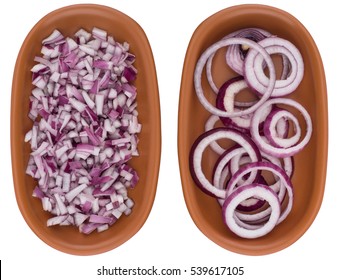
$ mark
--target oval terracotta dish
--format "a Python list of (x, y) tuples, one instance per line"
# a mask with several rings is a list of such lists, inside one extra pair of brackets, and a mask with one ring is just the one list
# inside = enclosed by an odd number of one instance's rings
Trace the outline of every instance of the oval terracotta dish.
[[(222, 10), (203, 21), (195, 31), (189, 44), (184, 62), (180, 92), (178, 139), (178, 153), (183, 191), (188, 210), (197, 227), (210, 239), (217, 244), (226, 249), (237, 253), (249, 255), (262, 255), (277, 252), (289, 246), (300, 238), (312, 224), (320, 208), (323, 197), (327, 164), (328, 138), (328, 123), (326, 83), (322, 61), (314, 41), (308, 31), (298, 20), (288, 13), (273, 7), (260, 5), (239, 5)], [(305, 65), (305, 72), (303, 80), (298, 89), (291, 97), (301, 103), (307, 110), (311, 116), (313, 124), (313, 131), (312, 138), (308, 145), (302, 152), (295, 156), (295, 172), (292, 179), (295, 195), (293, 208), (287, 219), (266, 236), (255, 239), (243, 239), (232, 233), (223, 222), (220, 207), (215, 199), (205, 194), (195, 185), (189, 170), (189, 155), (191, 147), (195, 140), (204, 130), (204, 125), (210, 114), (203, 108), (196, 95), (193, 82), (195, 65), (201, 54), (211, 45), (229, 33), (248, 27), (258, 27), (284, 38), (296, 45), (302, 54)], [(219, 60), (216, 55), (214, 62), (213, 74), (217, 85), (221, 85), (227, 78), (231, 78), (234, 74), (226, 67), (224, 57)], [(203, 168), (205, 173), (212, 169), (217, 156), (210, 150), (206, 152)], [(208, 92), (208, 85), (205, 80), (202, 87)], [(205, 95), (214, 95), (210, 92)]]
[[(160, 159), (161, 144), (160, 109), (157, 78), (152, 51), (147, 38), (142, 28), (132, 19), (119, 11), (105, 6), (95, 5), (72, 5), (53, 11), (41, 19), (32, 29), (27, 36), (18, 55), (13, 78), (11, 113), (11, 136), (12, 164), (15, 192), (18, 205), (23, 216), (29, 226), (39, 238), (52, 247), (66, 253), (78, 255), (91, 255), (105, 252), (113, 249), (130, 239), (143, 225), (151, 210), (156, 192)], [(136, 80), (139, 120), (142, 125), (142, 131), (139, 135), (140, 141), (138, 147), (140, 155), (129, 162), (138, 172), (140, 180), (135, 188), (129, 191), (129, 195), (134, 200), (135, 204), (131, 215), (122, 218), (106, 231), (87, 235), (81, 234), (76, 227), (47, 227), (46, 222), (50, 215), (42, 209), (40, 200), (32, 197), (32, 191), (36, 184), (25, 172), (30, 151), (30, 145), (23, 142), (25, 134), (30, 128), (33, 122), (28, 118), (29, 98), (32, 88), (30, 70), (34, 64), (34, 57), (40, 54), (41, 43), (54, 29), (58, 29), (63, 35), (72, 37), (76, 31), (82, 28), (91, 31), (94, 26), (105, 30), (119, 42), (127, 41), (130, 45), (130, 51), (136, 55), (135, 66), (138, 70), (138, 75)]]

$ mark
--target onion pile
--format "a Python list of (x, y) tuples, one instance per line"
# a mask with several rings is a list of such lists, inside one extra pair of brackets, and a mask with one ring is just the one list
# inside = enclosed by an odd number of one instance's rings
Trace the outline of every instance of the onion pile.
[(30, 143), (31, 151), (26, 173), (38, 181), (32, 195), (40, 199), (44, 210), (51, 213), (52, 217), (47, 220), (47, 226), (60, 225), (75, 225), (83, 234), (89, 234), (94, 231), (103, 232), (116, 222), (123, 214), (127, 215), (131, 213), (134, 203), (128, 195), (128, 190), (135, 187), (139, 179), (137, 172), (127, 163), (131, 158), (139, 155), (137, 147), (141, 125), (138, 120), (137, 103), (137, 90), (133, 84), (138, 72), (133, 65), (135, 57), (129, 50), (129, 44), (116, 42), (107, 32), (95, 27), (91, 32), (81, 29), (75, 33), (73, 38), (65, 36), (56, 29), (42, 42), (41, 55), (34, 58), (36, 63), (31, 70), (33, 89), (30, 98), (29, 118), (34, 122), (32, 128), (26, 133), (25, 141)]
[[(289, 215), (293, 206), (293, 186), (291, 181), (294, 171), (294, 163), (293, 156), (301, 151), (308, 143), (312, 134), (312, 123), (310, 115), (302, 105), (287, 96), (295, 92), (303, 79), (304, 65), (300, 51), (290, 42), (259, 28), (247, 28), (229, 34), (206, 49), (197, 61), (194, 76), (194, 84), (197, 97), (205, 109), (211, 114), (205, 125), (205, 132), (198, 137), (193, 144), (190, 153), (190, 171), (195, 184), (204, 192), (216, 198), (221, 205), (223, 221), (232, 232), (243, 238), (258, 238), (269, 233)], [(235, 76), (228, 80), (218, 87), (215, 83), (212, 71), (213, 59), (217, 51), (225, 51), (225, 63), (235, 72)], [(209, 147), (219, 156), (213, 168), (211, 180), (207, 178), (202, 169), (203, 152)], [(211, 104), (206, 98), (202, 83), (204, 68), (209, 87), (216, 95), (216, 105)], [(236, 96), (245, 89), (257, 98), (256, 100), (246, 101), (237, 101)], [(280, 78), (275, 75), (279, 66), (282, 70)], [(281, 62), (273, 62), (273, 54), (279, 57)], [(307, 128), (302, 132), (301, 120)], [(218, 122), (223, 124), (216, 128)], [(227, 142), (230, 147), (225, 147)]]

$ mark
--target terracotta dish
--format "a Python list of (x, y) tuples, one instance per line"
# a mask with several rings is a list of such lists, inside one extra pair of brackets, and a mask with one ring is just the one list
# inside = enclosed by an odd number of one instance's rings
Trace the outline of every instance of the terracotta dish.
[[(23, 216), (29, 226), (38, 237), (53, 248), (70, 254), (81, 255), (91, 255), (105, 252), (113, 249), (127, 241), (142, 227), (148, 216), (153, 204), (157, 186), (161, 147), (160, 110), (157, 79), (152, 51), (147, 38), (141, 27), (132, 19), (126, 15), (114, 9), (98, 5), (73, 5), (56, 10), (43, 17), (33, 28), (27, 36), (18, 55), (13, 78), (11, 113), (11, 136), (12, 164), (15, 192), (18, 205)], [(35, 64), (33, 60), (35, 56), (40, 54), (41, 43), (54, 29), (58, 29), (63, 35), (72, 37), (76, 31), (82, 28), (91, 31), (94, 26), (105, 30), (119, 42), (128, 42), (132, 53), (136, 55), (135, 66), (138, 70), (138, 76), (135, 82), (138, 93), (137, 100), (138, 104), (139, 120), (143, 127), (139, 135), (140, 141), (138, 147), (140, 155), (129, 162), (137, 171), (140, 177), (140, 181), (135, 188), (129, 192), (129, 196), (136, 202), (131, 215), (122, 218), (108, 230), (100, 233), (92, 233), (88, 235), (81, 234), (76, 227), (65, 226), (47, 227), (46, 222), (50, 214), (42, 210), (41, 201), (32, 196), (32, 191), (36, 184), (32, 178), (25, 174), (30, 148), (29, 144), (24, 143), (24, 136), (33, 124), (28, 117), (29, 105), (29, 97), (32, 89), (30, 68)]]
[[(322, 202), (326, 175), (328, 142), (328, 128), (327, 97), (325, 76), (322, 61), (316, 45), (306, 28), (295, 18), (287, 12), (269, 6), (257, 5), (239, 5), (219, 11), (202, 22), (194, 32), (188, 47), (184, 63), (180, 90), (178, 140), (178, 152), (183, 192), (188, 210), (197, 227), (211, 240), (225, 249), (238, 253), (248, 255), (262, 255), (277, 252), (289, 246), (300, 238), (312, 224), (318, 212)], [(194, 71), (196, 63), (201, 54), (211, 45), (229, 33), (248, 27), (259, 27), (290, 41), (301, 51), (305, 65), (305, 71), (303, 81), (291, 98), (301, 103), (307, 110), (311, 116), (313, 124), (313, 132), (312, 139), (304, 150), (295, 156), (295, 172), (292, 179), (294, 187), (294, 203), (293, 208), (287, 219), (266, 236), (255, 239), (244, 239), (237, 236), (230, 231), (223, 222), (220, 207), (216, 200), (202, 192), (193, 182), (189, 169), (189, 152), (194, 141), (204, 130), (204, 125), (210, 114), (203, 108), (196, 95), (193, 80)], [(214, 59), (213, 76), (217, 85), (221, 85), (226, 79), (236, 76), (227, 68), (224, 57), (216, 55)], [(215, 153), (210, 149), (204, 153), (203, 169), (208, 179), (217, 157)], [(213, 95), (206, 81), (202, 81), (203, 87), (207, 92), (206, 96), (213, 102)]]

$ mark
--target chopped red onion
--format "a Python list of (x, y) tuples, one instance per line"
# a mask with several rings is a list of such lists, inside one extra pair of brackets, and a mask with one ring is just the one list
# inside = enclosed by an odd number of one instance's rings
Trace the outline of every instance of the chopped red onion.
[(135, 203), (128, 195), (128, 189), (134, 188), (139, 179), (136, 170), (127, 164), (131, 158), (139, 154), (137, 149), (138, 139), (137, 135), (141, 130), (141, 125), (138, 121), (137, 104), (137, 88), (131, 83), (136, 79), (137, 70), (133, 65), (135, 56), (129, 52), (129, 44), (116, 42), (106, 31), (95, 27), (91, 32), (81, 29), (75, 33), (74, 38), (66, 37), (58, 30), (54, 30), (42, 43), (41, 55), (34, 58), (37, 63), (31, 70), (33, 89), (30, 98), (30, 109), (29, 116), (33, 122), (32, 129), (25, 134), (25, 142), (30, 142), (31, 152), (26, 173), (37, 180), (37, 185), (33, 191), (33, 196), (41, 200), (43, 210), (50, 212), (53, 216), (47, 221), (47, 226), (62, 225), (74, 225), (83, 233), (88, 234), (94, 231), (102, 232), (115, 223), (121, 216), (130, 214)]

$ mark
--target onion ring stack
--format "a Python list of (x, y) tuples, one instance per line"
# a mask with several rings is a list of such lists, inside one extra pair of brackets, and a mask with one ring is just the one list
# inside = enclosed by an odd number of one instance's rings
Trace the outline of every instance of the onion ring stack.
[[(269, 233), (289, 215), (293, 207), (294, 193), (291, 179), (294, 172), (294, 156), (307, 145), (312, 135), (312, 120), (306, 109), (299, 103), (288, 97), (297, 91), (304, 74), (304, 65), (301, 53), (292, 43), (285, 39), (271, 34), (265, 30), (256, 28), (247, 28), (229, 34), (206, 49), (198, 59), (194, 75), (194, 85), (197, 96), (203, 107), (211, 114), (204, 127), (205, 131), (193, 143), (190, 154), (190, 171), (195, 184), (207, 194), (217, 199), (221, 206), (222, 218), (227, 227), (234, 233), (243, 238), (258, 238)], [(225, 51), (225, 63), (235, 72), (235, 76), (229, 79), (219, 86), (215, 85), (212, 69), (213, 59), (217, 51)], [(203, 152), (209, 147), (218, 155), (211, 180), (206, 177), (202, 169)], [(206, 97), (206, 92), (202, 85), (204, 69), (209, 86), (216, 96), (216, 105), (211, 104)], [(247, 90), (258, 98), (254, 101), (239, 101), (235, 98), (242, 90)], [(277, 78), (276, 70), (278, 66), (273, 59), (273, 55), (281, 57), (281, 76)], [(233, 143), (229, 148), (225, 148), (217, 142), (223, 139)]]

